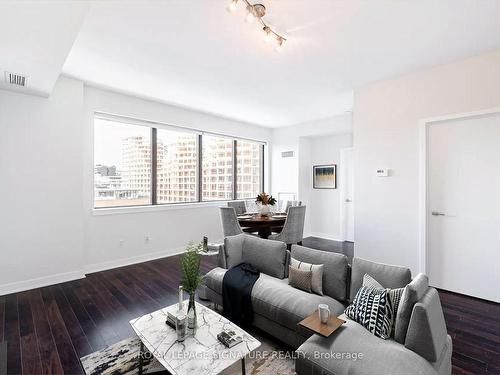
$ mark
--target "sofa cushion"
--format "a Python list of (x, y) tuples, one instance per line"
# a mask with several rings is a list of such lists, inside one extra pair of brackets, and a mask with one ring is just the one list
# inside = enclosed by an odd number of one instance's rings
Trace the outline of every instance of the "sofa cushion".
[(353, 258), (352, 265), (350, 295), (350, 299), (352, 300), (361, 286), (362, 286), (364, 274), (368, 274), (375, 279), (386, 288), (401, 288), (406, 286), (411, 280), (411, 272), (409, 268), (405, 267), (385, 264), (373, 262), (359, 258)]
[(216, 267), (210, 271), (203, 277), (203, 281), (206, 286), (214, 291), (219, 294), (222, 294), (222, 285), (224, 276), (227, 271), (228, 270), (220, 267)]
[(327, 304), (330, 308), (332, 314), (338, 315), (342, 314), (344, 307), (341, 303), (330, 297), (325, 295), (321, 296), (296, 289), (290, 286), (287, 279), (280, 280), (261, 273), (260, 277), (255, 284), (252, 291), (252, 305), (255, 313), (259, 314), (290, 329), (295, 330), (298, 323), (316, 310), (319, 304)]
[(242, 251), (244, 239), (248, 235), (244, 234), (238, 234), (238, 235), (226, 237), (224, 240), (224, 246), (225, 268), (230, 269), (242, 263)]
[(315, 264), (323, 264), (323, 293), (339, 301), (346, 301), (347, 278), (348, 266), (347, 258), (345, 255), (317, 250), (297, 245), (292, 245), (291, 256), (295, 259), (299, 261)]
[(428, 277), (420, 272), (406, 287), (403, 292), (396, 317), (395, 332), (395, 340), (404, 345), (407, 331), (414, 304), (423, 297), (428, 288)]
[(283, 279), (285, 276), (285, 266), (287, 261), (286, 244), (280, 241), (267, 240), (248, 235), (244, 238), (242, 254), (242, 261), (251, 265), (256, 268), (262, 273), (278, 278)]
[(297, 349), (296, 370), (298, 374), (345, 374), (368, 375), (378, 374), (395, 375), (407, 374), (418, 375), (437, 375), (432, 365), (419, 355), (393, 340), (383, 340), (373, 335), (361, 326), (343, 314), (339, 317), (347, 322), (328, 338), (324, 338), (318, 335), (313, 335)]
[(431, 362), (435, 362), (439, 358), (447, 340), (447, 331), (443, 313), (440, 302), (439, 296), (437, 290), (433, 288), (428, 288), (424, 296), (414, 306), (407, 332), (405, 342), (405, 347), (415, 352)]
[(312, 274), (311, 277), (311, 288), (312, 292), (317, 293), (315, 294), (323, 295), (323, 290), (322, 286), (323, 280), (323, 268), (324, 268), (323, 264), (317, 265), (299, 261), (293, 258), (291, 258), (290, 262), (290, 266), (296, 269), (305, 270), (310, 270)]

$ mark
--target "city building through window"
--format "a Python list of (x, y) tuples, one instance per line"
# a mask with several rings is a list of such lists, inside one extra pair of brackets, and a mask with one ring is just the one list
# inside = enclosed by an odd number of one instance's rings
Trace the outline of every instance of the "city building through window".
[(264, 147), (262, 143), (217, 135), (205, 134), (195, 130), (146, 125), (140, 122), (122, 121), (118, 118), (101, 117), (96, 115), (94, 123), (94, 208), (102, 208), (169, 204), (253, 198), (263, 190), (263, 161)]

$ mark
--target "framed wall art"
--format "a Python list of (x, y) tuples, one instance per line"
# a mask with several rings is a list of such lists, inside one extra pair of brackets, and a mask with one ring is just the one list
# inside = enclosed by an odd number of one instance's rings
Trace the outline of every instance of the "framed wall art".
[(313, 189), (336, 189), (336, 164), (330, 164), (328, 165), (319, 165), (313, 166)]

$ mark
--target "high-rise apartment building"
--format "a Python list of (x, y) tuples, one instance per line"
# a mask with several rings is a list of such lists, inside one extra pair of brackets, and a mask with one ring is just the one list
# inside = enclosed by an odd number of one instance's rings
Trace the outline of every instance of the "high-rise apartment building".
[(237, 166), (236, 180), (237, 184), (237, 199), (248, 198), (255, 198), (257, 194), (261, 192), (262, 186), (262, 164), (263, 158), (262, 151), (262, 147), (259, 143), (244, 141), (237, 141), (237, 150), (236, 154)]
[[(97, 164), (94, 173), (96, 206), (102, 207), (107, 205), (112, 206), (122, 204), (127, 205), (127, 200), (134, 201), (129, 204), (149, 204), (151, 193), (151, 143), (149, 137), (138, 135), (124, 137), (121, 142), (121, 160), (118, 168)], [(199, 139), (197, 134), (157, 130), (157, 187), (156, 191), (158, 203), (198, 202), (198, 161)], [(235, 140), (229, 138), (213, 136), (203, 136), (203, 143), (201, 163), (201, 194), (204, 201), (224, 200), (233, 199), (234, 161)], [(257, 143), (245, 141), (236, 141), (236, 199), (254, 198), (261, 190), (262, 146)]]
[(139, 198), (146, 198), (150, 196), (151, 188), (151, 144), (142, 136), (131, 136), (122, 140), (122, 180), (123, 184), (122, 188), (139, 191)]
[(197, 200), (196, 180), (197, 170), (197, 160), (198, 148), (196, 135), (187, 134), (176, 137), (176, 139), (166, 139), (158, 140), (158, 155), (157, 159), (158, 167), (157, 181), (158, 185), (157, 194), (158, 203), (192, 202)]

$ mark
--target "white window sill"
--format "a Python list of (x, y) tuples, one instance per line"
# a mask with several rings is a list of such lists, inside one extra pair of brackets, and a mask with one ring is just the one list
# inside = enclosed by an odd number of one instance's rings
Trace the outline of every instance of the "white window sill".
[(215, 201), (211, 202), (204, 202), (182, 203), (173, 204), (157, 205), (126, 207), (92, 208), (92, 216), (118, 215), (123, 214), (148, 213), (162, 211), (166, 211), (188, 209), (195, 209), (211, 207), (215, 207), (226, 206), (228, 201)]

